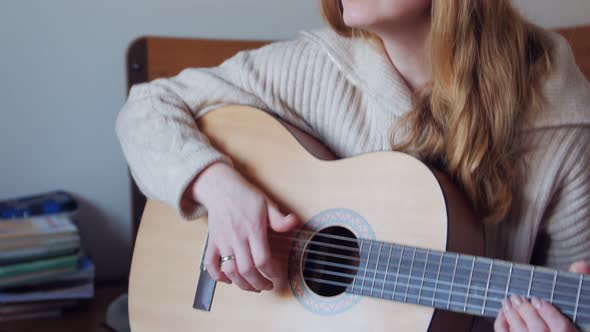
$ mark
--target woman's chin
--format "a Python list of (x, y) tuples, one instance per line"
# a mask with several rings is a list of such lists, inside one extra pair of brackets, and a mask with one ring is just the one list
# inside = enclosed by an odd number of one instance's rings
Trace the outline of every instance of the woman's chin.
[(348, 16), (346, 15), (343, 16), (343, 20), (347, 27), (354, 28), (364, 29), (370, 26), (371, 25), (366, 18), (356, 15), (352, 14)]

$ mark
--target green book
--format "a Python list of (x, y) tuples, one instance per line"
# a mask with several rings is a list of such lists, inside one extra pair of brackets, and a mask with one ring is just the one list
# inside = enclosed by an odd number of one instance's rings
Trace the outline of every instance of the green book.
[(5, 278), (14, 277), (23, 274), (30, 274), (36, 272), (41, 272), (46, 270), (68, 268), (77, 266), (79, 255), (77, 252), (76, 254), (48, 259), (37, 260), (29, 262), (0, 266), (0, 279)]
[(58, 279), (65, 276), (74, 274), (78, 270), (75, 266), (73, 267), (61, 268), (45, 270), (40, 272), (36, 272), (25, 274), (21, 274), (12, 277), (0, 278), (0, 289), (21, 286), (28, 286), (41, 283), (48, 282)]

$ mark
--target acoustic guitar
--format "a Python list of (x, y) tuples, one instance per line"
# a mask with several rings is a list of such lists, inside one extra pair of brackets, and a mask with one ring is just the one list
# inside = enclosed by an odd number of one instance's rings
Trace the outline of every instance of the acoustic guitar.
[(236, 167), (247, 179), (260, 188), (285, 212), (295, 213), (306, 224), (290, 234), (270, 234), (273, 262), (281, 269), (282, 277), (274, 280), (275, 289), (260, 293), (244, 292), (234, 285), (216, 284), (203, 268), (202, 262), (207, 239), (207, 217), (193, 221), (182, 221), (172, 209), (157, 201), (147, 201), (134, 249), (129, 288), (129, 314), (133, 331), (465, 331), (470, 329), (473, 316), (495, 317), (501, 309), (501, 300), (512, 294), (541, 298), (552, 303), (580, 327), (590, 327), (590, 277), (541, 267), (512, 263), (483, 257), (483, 230), (463, 196), (443, 174), (406, 154), (394, 152), (377, 152), (338, 160), (316, 140), (262, 111), (242, 106), (232, 106), (211, 111), (197, 122), (216, 148), (231, 157)]

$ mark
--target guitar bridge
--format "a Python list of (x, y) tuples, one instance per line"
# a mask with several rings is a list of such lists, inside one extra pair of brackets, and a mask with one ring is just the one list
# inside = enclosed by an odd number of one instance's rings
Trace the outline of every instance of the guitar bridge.
[(193, 303), (193, 308), (199, 310), (210, 312), (213, 298), (217, 282), (211, 278), (209, 274), (206, 270), (204, 264), (204, 260), (206, 252), (208, 241), (208, 236), (205, 242), (205, 248), (203, 251), (203, 255), (201, 259), (200, 270), (196, 291)]

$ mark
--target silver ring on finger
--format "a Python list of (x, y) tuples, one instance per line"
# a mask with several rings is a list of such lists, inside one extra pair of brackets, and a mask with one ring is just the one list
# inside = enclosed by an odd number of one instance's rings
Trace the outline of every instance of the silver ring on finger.
[(231, 260), (235, 260), (235, 256), (233, 255), (226, 255), (228, 256), (224, 256), (220, 257), (219, 262), (220, 269), (223, 263)]

